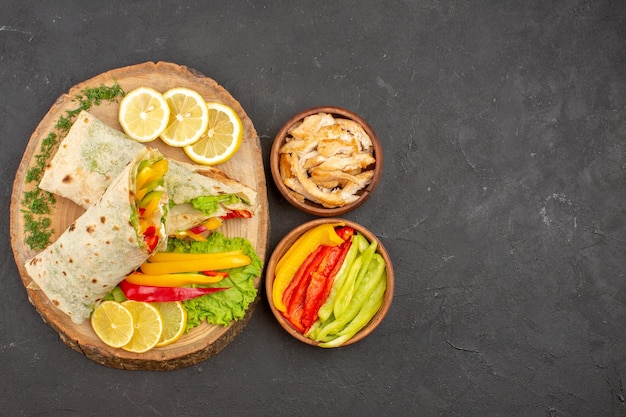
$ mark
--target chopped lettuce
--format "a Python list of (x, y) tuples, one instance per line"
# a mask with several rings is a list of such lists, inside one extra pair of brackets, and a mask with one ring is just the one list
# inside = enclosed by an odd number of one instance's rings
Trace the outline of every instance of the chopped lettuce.
[(192, 241), (173, 239), (168, 240), (168, 252), (201, 253), (221, 252), (240, 249), (251, 258), (252, 262), (247, 266), (229, 269), (228, 276), (216, 284), (209, 285), (206, 287), (230, 287), (229, 289), (182, 302), (188, 314), (187, 331), (198, 325), (204, 320), (212, 324), (227, 326), (234, 320), (238, 320), (244, 317), (250, 303), (254, 301), (257, 295), (257, 290), (254, 285), (254, 279), (260, 276), (263, 264), (249, 241), (243, 238), (228, 238), (217, 231), (208, 236), (206, 242)]
[(234, 194), (220, 194), (222, 195), (210, 196), (200, 196), (193, 199), (190, 202), (196, 210), (202, 211), (204, 215), (210, 216), (218, 210), (220, 203), (227, 204), (235, 204), (243, 201), (238, 195)]

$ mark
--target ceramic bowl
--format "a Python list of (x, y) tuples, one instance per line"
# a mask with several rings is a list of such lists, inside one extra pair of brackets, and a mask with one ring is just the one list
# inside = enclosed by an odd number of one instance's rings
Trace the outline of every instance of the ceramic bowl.
[[(270, 166), (273, 179), (280, 193), (293, 206), (307, 213), (321, 217), (328, 217), (339, 216), (349, 212), (362, 205), (370, 196), (378, 184), (382, 173), (383, 163), (383, 156), (380, 142), (376, 134), (366, 121), (352, 111), (337, 107), (323, 106), (308, 109), (297, 114), (288, 120), (277, 133), (272, 146), (270, 156)], [(374, 174), (369, 184), (357, 192), (358, 200), (340, 206), (329, 208), (305, 198), (299, 198), (282, 180), (280, 169), (280, 150), (290, 136), (290, 129), (307, 117), (319, 113), (327, 113), (337, 119), (348, 119), (357, 123), (371, 139), (375, 163), (365, 168), (365, 170), (373, 170)]]
[(361, 225), (351, 221), (339, 218), (321, 218), (303, 224), (289, 232), (278, 244), (272, 254), (266, 266), (265, 289), (269, 305), (274, 316), (282, 328), (292, 336), (300, 341), (313, 346), (319, 346), (318, 342), (303, 335), (290, 323), (274, 305), (273, 294), (273, 286), (275, 277), (276, 267), (279, 261), (287, 251), (302, 234), (311, 229), (324, 223), (337, 224), (343, 224), (351, 227), (365, 237), (370, 242), (377, 240), (377, 252), (382, 256), (386, 263), (387, 285), (382, 305), (366, 326), (340, 346), (349, 345), (361, 340), (367, 336), (381, 323), (391, 306), (394, 289), (394, 273), (392, 263), (386, 250), (378, 238), (370, 231)]

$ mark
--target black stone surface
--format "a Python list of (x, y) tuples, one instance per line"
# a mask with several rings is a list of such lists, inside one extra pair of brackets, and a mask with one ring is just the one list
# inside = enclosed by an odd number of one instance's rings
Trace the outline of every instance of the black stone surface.
[[(378, 1), (306, 2), (111, 1), (105, 2), (3, 0), (0, 9), (0, 166), (2, 181), (0, 312), (0, 414), (8, 416), (190, 416), (209, 415), (232, 416), (625, 416), (626, 333), (626, 2), (603, 0)], [(121, 371), (100, 366), (67, 347), (29, 304), (14, 262), (9, 241), (9, 203), (13, 179), (30, 134), (57, 97), (77, 83), (107, 70), (146, 61), (171, 61), (194, 68), (222, 84), (245, 107), (261, 138), (266, 162), (273, 135), (293, 113), (315, 105), (337, 105), (352, 109), (369, 121), (382, 140), (386, 167), (377, 191), (365, 205), (345, 217), (363, 224), (380, 237), (394, 260), (397, 281), (394, 303), (385, 321), (367, 340), (338, 350), (315, 349), (297, 342), (279, 328), (263, 298), (245, 331), (217, 356), (190, 368), (169, 372)], [(270, 251), (287, 231), (311, 218), (281, 200), (266, 167), (272, 227)]]

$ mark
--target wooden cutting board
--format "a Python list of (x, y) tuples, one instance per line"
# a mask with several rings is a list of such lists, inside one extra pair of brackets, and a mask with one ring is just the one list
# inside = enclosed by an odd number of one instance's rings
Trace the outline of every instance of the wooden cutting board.
[[(270, 227), (266, 184), (260, 142), (252, 122), (239, 103), (222, 87), (213, 80), (187, 67), (165, 62), (147, 63), (111, 70), (78, 84), (58, 98), (36, 128), (29, 141), (15, 177), (10, 208), (10, 229), (13, 252), (28, 298), (45, 322), (58, 332), (64, 343), (93, 360), (103, 365), (119, 369), (170, 370), (191, 366), (214, 355), (227, 345), (243, 330), (252, 314), (259, 297), (250, 306), (245, 317), (227, 327), (211, 325), (204, 323), (192, 330), (175, 343), (140, 354), (131, 353), (120, 349), (111, 348), (101, 342), (92, 330), (88, 322), (77, 325), (66, 315), (55, 307), (31, 279), (24, 268), (24, 263), (36, 253), (25, 242), (23, 206), (22, 202), (24, 193), (32, 189), (34, 184), (25, 182), (27, 172), (36, 162), (36, 157), (40, 152), (42, 141), (51, 132), (55, 132), (55, 126), (59, 118), (77, 107), (75, 99), (84, 89), (102, 86), (112, 86), (116, 81), (125, 92), (141, 86), (148, 86), (162, 92), (175, 87), (186, 87), (196, 90), (208, 101), (219, 101), (235, 109), (242, 121), (244, 129), (241, 147), (234, 157), (217, 168), (257, 191), (259, 207), (257, 215), (250, 219), (235, 219), (225, 222), (220, 231), (228, 237), (244, 237), (250, 241), (261, 259), (265, 261)], [(56, 239), (84, 210), (69, 200), (58, 197), (50, 216), (53, 230), (52, 241)], [(118, 102), (103, 102), (88, 111), (111, 126), (121, 131), (117, 118)], [(169, 147), (159, 140), (147, 144), (157, 148), (166, 156), (180, 161), (191, 162), (181, 149)], [(262, 277), (255, 277), (255, 287), (260, 290)]]

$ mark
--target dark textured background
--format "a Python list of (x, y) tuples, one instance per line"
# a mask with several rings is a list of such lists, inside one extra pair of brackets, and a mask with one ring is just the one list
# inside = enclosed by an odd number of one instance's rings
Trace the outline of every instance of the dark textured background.
[[(320, 416), (625, 416), (626, 340), (626, 2), (603, 0), (455, 0), (304, 2), (114, 1), (105, 2), (2, 0), (0, 6), (0, 166), (2, 182), (0, 313), (0, 414), (8, 416), (197, 415)], [(263, 297), (244, 333), (215, 357), (192, 367), (167, 373), (122, 371), (102, 367), (65, 346), (28, 303), (9, 244), (9, 201), (13, 178), (30, 134), (57, 97), (73, 85), (113, 68), (159, 59), (192, 67), (222, 84), (245, 107), (261, 138), (266, 163), (273, 135), (293, 113), (315, 105), (337, 105), (352, 109), (368, 120), (382, 140), (385, 154), (385, 173), (374, 196), (363, 206), (345, 217), (365, 225), (381, 238), (394, 262), (397, 282), (393, 307), (377, 331), (357, 345), (331, 351), (308, 347), (295, 341), (278, 327)], [(271, 250), (288, 230), (311, 218), (283, 202), (270, 180)]]

